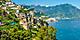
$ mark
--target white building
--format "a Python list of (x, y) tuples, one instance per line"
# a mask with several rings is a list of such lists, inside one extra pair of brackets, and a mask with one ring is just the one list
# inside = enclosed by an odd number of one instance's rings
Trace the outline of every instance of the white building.
[(7, 8), (5, 7), (0, 7), (5, 10)]
[(6, 5), (14, 4), (12, 2), (6, 2)]
[(10, 4), (12, 5), (8, 5), (8, 7), (14, 7), (16, 5), (14, 4)]

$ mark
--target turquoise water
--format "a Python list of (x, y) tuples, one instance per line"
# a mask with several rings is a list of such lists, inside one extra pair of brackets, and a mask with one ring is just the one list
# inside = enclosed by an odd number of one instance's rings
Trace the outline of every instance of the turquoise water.
[(59, 40), (80, 40), (80, 19), (70, 19), (68, 20), (60, 20), (59, 22), (51, 23), (50, 22), (50, 26), (55, 26), (55, 28), (57, 28), (56, 38)]

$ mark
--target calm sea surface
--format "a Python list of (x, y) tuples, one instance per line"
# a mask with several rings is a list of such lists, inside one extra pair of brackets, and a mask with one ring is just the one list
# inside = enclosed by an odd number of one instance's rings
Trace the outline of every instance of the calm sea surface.
[(80, 19), (70, 19), (66, 20), (67, 19), (63, 20), (58, 21), (60, 22), (50, 23), (50, 26), (54, 26), (57, 30), (56, 37), (58, 40), (80, 40)]

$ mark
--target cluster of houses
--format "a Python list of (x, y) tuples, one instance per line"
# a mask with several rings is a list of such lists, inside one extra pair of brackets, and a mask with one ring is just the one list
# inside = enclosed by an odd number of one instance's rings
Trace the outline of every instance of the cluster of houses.
[(48, 26), (48, 23), (44, 21), (38, 17), (35, 17), (34, 15), (35, 13), (33, 8), (29, 9), (27, 13), (20, 13), (15, 15), (20, 19), (20, 23), (26, 30), (30, 28), (31, 27), (35, 28), (43, 26)]
[[(19, 18), (19, 23), (23, 28), (27, 30), (27, 29), (31, 28), (29, 27), (35, 28), (43, 26), (47, 26), (48, 28), (48, 23), (47, 22), (42, 20), (41, 18), (37, 17), (34, 16), (35, 13), (34, 8), (27, 9), (23, 9), (29, 11), (27, 12), (23, 12), (25, 13), (19, 11), (23, 8), (23, 7), (19, 5), (17, 5), (10, 1), (4, 1), (6, 0), (2, 1), (4, 0), (0, 0), (0, 8), (1, 10), (5, 10), (6, 15), (7, 14), (10, 14), (10, 11), (6, 10), (9, 8), (13, 10), (16, 10), (16, 12), (14, 13), (17, 18)], [(2, 25), (1, 21), (0, 24), (1, 25)]]

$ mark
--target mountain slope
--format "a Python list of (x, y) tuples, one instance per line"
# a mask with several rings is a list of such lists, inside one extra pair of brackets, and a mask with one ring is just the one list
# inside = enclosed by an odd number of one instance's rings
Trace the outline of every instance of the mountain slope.
[(80, 18), (79, 14), (80, 16), (80, 9), (79, 9), (74, 6), (70, 4), (60, 4), (62, 5), (51, 6), (49, 7), (43, 6), (37, 5), (39, 6), (30, 5), (32, 6), (23, 6), (26, 7), (34, 7), (36, 9), (34, 10), (41, 11), (42, 11), (47, 15), (51, 17), (58, 17), (62, 18), (66, 17), (71, 18)]

